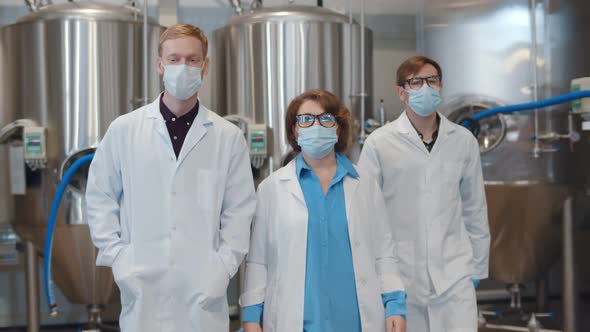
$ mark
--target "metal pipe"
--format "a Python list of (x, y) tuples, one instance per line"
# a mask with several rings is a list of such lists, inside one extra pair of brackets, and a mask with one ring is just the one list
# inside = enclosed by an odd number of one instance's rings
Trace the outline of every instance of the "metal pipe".
[(36, 12), (38, 9), (37, 1), (35, 0), (25, 0), (25, 2), (27, 6), (31, 12)]
[(143, 21), (143, 89), (144, 105), (148, 105), (148, 89), (149, 91), (148, 84), (148, 48), (148, 0), (144, 0), (143, 6), (144, 10), (143, 9), (144, 14)]
[(545, 310), (546, 305), (547, 301), (547, 284), (546, 279), (543, 278), (536, 281), (536, 296), (537, 312), (541, 312)]
[(97, 305), (93, 304), (87, 306), (88, 320), (88, 324), (93, 327), (95, 327), (99, 324), (102, 324), (102, 313), (104, 310), (104, 306), (102, 305)]
[(37, 252), (32, 242), (27, 240), (25, 242), (25, 266), (26, 288), (27, 310), (27, 332), (40, 332), (40, 327), (39, 291), (38, 278), (38, 263)]
[(354, 94), (353, 87), (354, 79), (353, 72), (354, 74), (353, 57), (353, 52), (354, 48), (352, 44), (353, 42), (353, 0), (349, 0), (349, 50), (350, 48), (349, 57), (350, 66), (349, 73), (350, 77), (349, 88), (349, 95), (350, 105), (351, 111), (353, 111), (354, 101)]
[[(538, 99), (538, 86), (537, 63), (538, 52), (537, 47), (537, 25), (536, 14), (537, 0), (530, 0), (531, 10), (531, 54), (532, 64), (533, 86), (532, 93), (533, 91), (533, 100), (535, 103)], [(534, 110), (534, 136), (535, 134), (533, 153), (534, 157), (536, 158), (540, 157), (540, 152), (539, 141), (537, 138), (539, 135), (539, 127), (538, 110), (536, 107)]]
[(168, 27), (174, 25), (178, 23), (178, 4), (179, 0), (158, 0), (159, 18), (159, 24)]
[(416, 6), (416, 25), (415, 23), (416, 31), (416, 50), (417, 54), (425, 54), (424, 29), (425, 26), (424, 21), (424, 15), (425, 9), (424, 0), (415, 0)]
[[(252, 12), (256, 10), (261, 9), (263, 6), (262, 0), (253, 0), (250, 6), (250, 11)], [(293, 2), (293, 0), (290, 0), (289, 3), (292, 4)]]
[(361, 27), (360, 34), (360, 49), (361, 55), (360, 54), (361, 69), (361, 90), (360, 94), (361, 108), (361, 143), (364, 143), (365, 138), (366, 134), (365, 129), (365, 119), (366, 107), (365, 103), (366, 99), (366, 91), (365, 86), (366, 82), (365, 73), (365, 14), (365, 0), (361, 0), (361, 12), (360, 23)]
[(564, 332), (577, 332), (576, 325), (576, 307), (577, 309), (576, 300), (577, 294), (575, 282), (575, 270), (574, 241), (573, 210), (573, 197), (568, 197), (565, 201), (563, 208), (562, 237), (563, 235), (563, 303), (564, 325)]
[[(524, 332), (530, 332), (530, 329), (527, 327), (523, 327), (507, 325), (489, 324), (485, 324), (485, 328), (493, 330), (507, 331)], [(539, 329), (539, 330), (535, 332), (563, 332), (559, 330), (542, 329)]]
[(380, 101), (379, 115), (380, 119), (380, 125), (383, 126), (385, 125), (385, 114), (384, 101), (382, 98)]
[(511, 300), (510, 307), (513, 308), (517, 309), (521, 309), (522, 305), (522, 301), (521, 288), (519, 284), (513, 284), (509, 286), (509, 291), (511, 295)]
[(230, 4), (235, 10), (237, 14), (238, 15), (242, 15), (242, 13), (241, 0), (230, 0)]

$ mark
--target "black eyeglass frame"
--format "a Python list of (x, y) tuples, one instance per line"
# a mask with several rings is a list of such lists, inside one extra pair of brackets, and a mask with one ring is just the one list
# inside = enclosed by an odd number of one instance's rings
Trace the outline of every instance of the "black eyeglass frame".
[[(427, 85), (432, 88), (438, 88), (440, 87), (442, 83), (442, 79), (440, 75), (431, 75), (433, 76), (423, 77), (413, 77), (409, 79), (408, 79), (404, 82), (413, 90), (417, 90), (423, 87), (425, 81)], [(417, 87), (413, 87), (411, 81), (413, 80), (420, 80), (420, 85)], [(432, 83), (433, 84), (432, 86), (428, 79), (437, 79), (437, 83)]]
[[(299, 114), (295, 116), (297, 120), (297, 124), (299, 127), (306, 128), (313, 126), (317, 120), (320, 125), (326, 128), (330, 128), (335, 127), (337, 123), (336, 116), (331, 113), (326, 112), (316, 115), (307, 113)], [(313, 121), (307, 122), (310, 124), (308, 125), (301, 125), (300, 117), (302, 117), (303, 116), (308, 116), (313, 117)], [(333, 119), (333, 124), (330, 126), (324, 124), (320, 118), (324, 116), (329, 116)]]

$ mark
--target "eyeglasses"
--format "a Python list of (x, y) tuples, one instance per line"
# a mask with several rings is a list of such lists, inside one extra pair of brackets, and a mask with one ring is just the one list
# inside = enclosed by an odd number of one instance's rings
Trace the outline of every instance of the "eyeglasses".
[(336, 126), (336, 119), (334, 114), (328, 113), (324, 113), (317, 115), (309, 114), (305, 113), (307, 114), (302, 114), (296, 115), (297, 121), (298, 126), (303, 128), (310, 127), (314, 124), (316, 119), (318, 119), (320, 125), (324, 127), (329, 128)]
[(421, 89), (425, 81), (429, 87), (436, 88), (440, 87), (441, 83), (441, 77), (437, 75), (433, 76), (425, 77), (414, 77), (409, 79), (405, 81), (409, 86), (411, 89), (416, 90)]

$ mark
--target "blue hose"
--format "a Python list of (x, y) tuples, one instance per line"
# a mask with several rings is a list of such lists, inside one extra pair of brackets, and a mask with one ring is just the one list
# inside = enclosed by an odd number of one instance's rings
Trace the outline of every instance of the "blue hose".
[(509, 114), (515, 112), (537, 109), (549, 106), (560, 104), (579, 99), (590, 97), (590, 90), (580, 90), (582, 91), (577, 91), (538, 101), (526, 103), (493, 108), (483, 111), (474, 115), (473, 118), (476, 121), (502, 113), (503, 114)]
[(57, 216), (62, 198), (65, 191), (74, 174), (84, 165), (91, 162), (94, 154), (88, 154), (78, 159), (67, 169), (60, 182), (56, 191), (52, 204), (47, 227), (44, 249), (44, 260), (43, 264), (44, 268), (44, 279), (46, 296), (50, 311), (50, 315), (55, 316), (57, 313), (57, 303), (56, 303), (53, 291), (53, 283), (51, 273), (52, 246)]

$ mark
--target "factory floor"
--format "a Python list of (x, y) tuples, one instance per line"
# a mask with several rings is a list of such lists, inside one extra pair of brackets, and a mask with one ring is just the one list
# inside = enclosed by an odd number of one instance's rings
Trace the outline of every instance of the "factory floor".
[[(488, 323), (500, 325), (511, 325), (525, 327), (527, 323), (523, 323), (520, 319), (521, 315), (510, 311), (504, 302), (492, 303), (481, 305), (479, 307), (488, 310), (498, 310), (504, 312), (502, 320), (492, 319), (488, 319)], [(557, 300), (550, 300), (547, 307), (547, 311), (556, 313), (554, 318), (540, 318), (539, 320), (542, 324), (544, 328), (557, 331), (562, 331), (563, 321), (563, 317), (561, 301)], [(578, 325), (578, 331), (590, 331), (590, 297), (586, 296), (579, 300)], [(79, 326), (54, 326), (50, 327), (45, 327), (41, 328), (41, 332), (76, 332)], [(25, 327), (19, 328), (0, 328), (0, 332), (27, 332)], [(230, 325), (230, 332), (236, 332), (240, 327), (239, 321), (233, 320)], [(498, 332), (507, 331), (506, 329), (483, 328), (478, 332)], [(522, 306), (528, 311), (534, 309), (534, 303), (526, 302)]]
[[(499, 303), (480, 304), (479, 308), (483, 310), (498, 311), (502, 312), (502, 319), (490, 318), (486, 321), (490, 324), (517, 326), (523, 328), (527, 326), (526, 321), (530, 316), (527, 315), (525, 321), (521, 312), (511, 310), (504, 301)], [(545, 318), (539, 318), (538, 320), (542, 325), (543, 328), (551, 331), (563, 331), (563, 311), (561, 301), (556, 299), (550, 299), (544, 312), (549, 312), (554, 313), (555, 317)], [(590, 296), (587, 295), (580, 298), (578, 304), (577, 331), (590, 331)], [(523, 303), (524, 312), (529, 313), (535, 311), (536, 305), (533, 301), (528, 301)], [(507, 329), (491, 328), (482, 328), (478, 332), (495, 332), (508, 331)], [(513, 331), (526, 331), (514, 329)]]
[[(77, 332), (79, 327), (80, 326), (53, 326), (51, 327), (42, 327), (40, 331), (43, 332)], [(0, 332), (27, 332), (26, 327), (20, 328), (0, 328)], [(230, 332), (235, 332), (241, 327), (239, 321), (235, 320), (230, 322)]]

